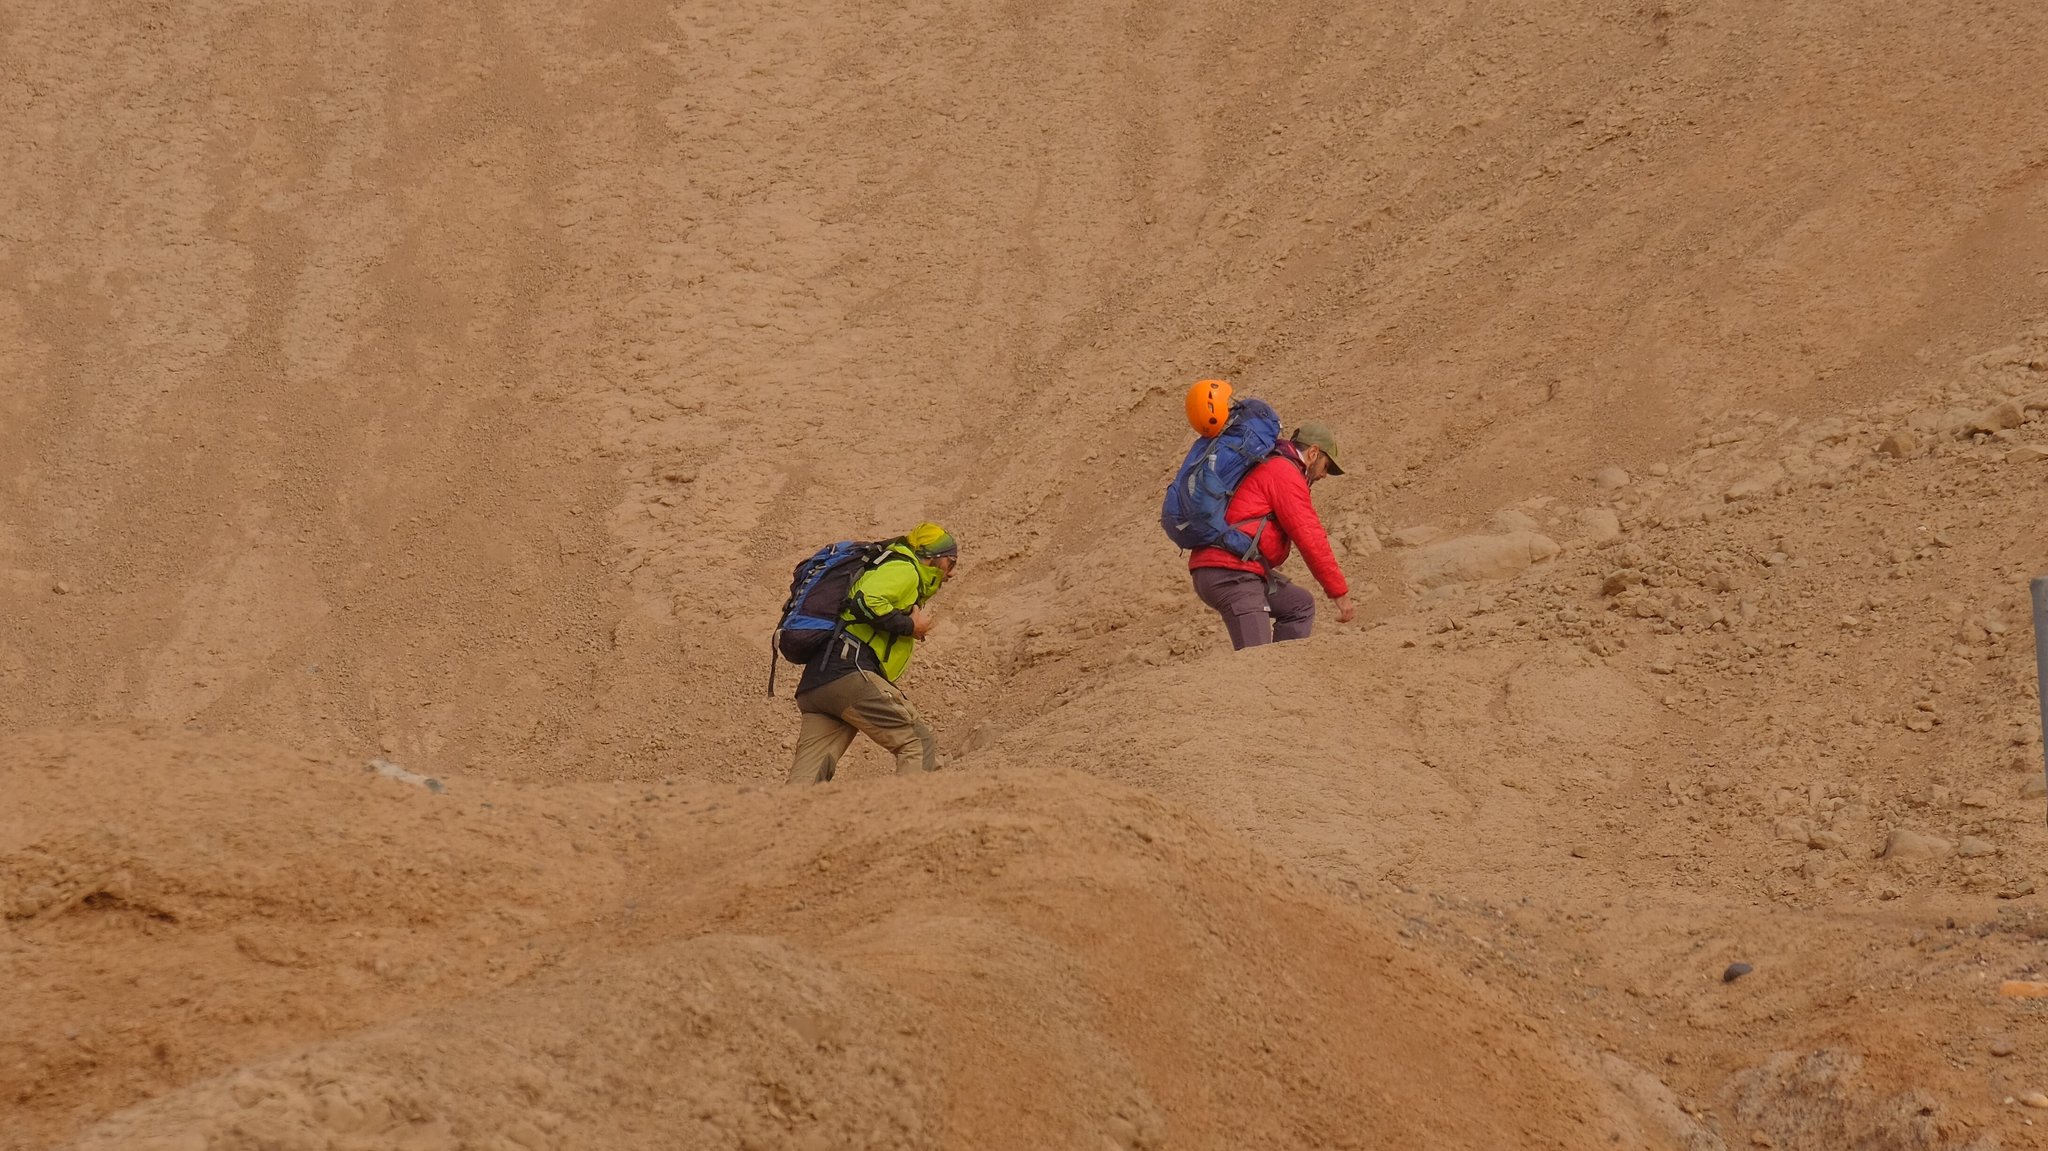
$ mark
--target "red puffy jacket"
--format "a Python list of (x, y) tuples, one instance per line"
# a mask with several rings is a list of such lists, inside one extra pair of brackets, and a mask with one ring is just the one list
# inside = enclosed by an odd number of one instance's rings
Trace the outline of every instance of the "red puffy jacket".
[[(1331, 600), (1348, 595), (1348, 586), (1311, 499), (1309, 487), (1299, 456), (1285, 440), (1274, 455), (1252, 469), (1233, 494), (1226, 510), (1227, 520), (1249, 534), (1259, 535), (1259, 549), (1269, 568), (1278, 568), (1289, 557), (1291, 544), (1298, 544), (1309, 569)], [(1224, 568), (1261, 574), (1265, 571), (1257, 561), (1241, 559), (1220, 548), (1208, 547), (1196, 550), (1189, 559), (1189, 569)], [(1259, 521), (1265, 516), (1264, 530), (1261, 535)]]

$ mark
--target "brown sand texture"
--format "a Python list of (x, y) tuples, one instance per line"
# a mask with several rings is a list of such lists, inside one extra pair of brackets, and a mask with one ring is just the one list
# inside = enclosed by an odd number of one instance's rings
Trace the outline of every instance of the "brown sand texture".
[[(17, 0), (0, 6), (0, 1151), (1251, 1148), (2011, 1151), (2048, 1144), (2048, 1000), (1999, 993), (2048, 978), (2048, 841), (2027, 580), (2048, 567), (2048, 10), (2008, 0), (1652, 0), (745, 3)], [(1180, 393), (1208, 376), (1338, 430), (1348, 474), (1314, 490), (1361, 609), (1301, 642), (1234, 654), (1156, 524), (1157, 499), (1189, 439)], [(862, 742), (829, 787), (784, 787), (795, 708), (765, 693), (768, 636), (795, 560), (828, 540), (887, 536), (929, 517), (957, 533), (964, 561), (903, 684), (939, 732), (942, 771), (911, 779)]]

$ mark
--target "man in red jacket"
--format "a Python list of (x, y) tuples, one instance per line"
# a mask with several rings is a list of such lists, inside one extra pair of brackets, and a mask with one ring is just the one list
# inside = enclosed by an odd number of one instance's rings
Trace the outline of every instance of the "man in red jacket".
[(1188, 561), (1197, 595), (1221, 615), (1235, 649), (1308, 637), (1315, 618), (1314, 594), (1290, 582), (1277, 571), (1297, 543), (1312, 574), (1338, 608), (1338, 622), (1350, 622), (1355, 614), (1347, 583), (1311, 500), (1310, 485), (1327, 475), (1341, 475), (1334, 435), (1325, 424), (1307, 423), (1278, 445), (1273, 455), (1252, 469), (1234, 492), (1226, 509), (1226, 520), (1257, 539), (1257, 554), (1247, 560), (1215, 546), (1196, 550)]

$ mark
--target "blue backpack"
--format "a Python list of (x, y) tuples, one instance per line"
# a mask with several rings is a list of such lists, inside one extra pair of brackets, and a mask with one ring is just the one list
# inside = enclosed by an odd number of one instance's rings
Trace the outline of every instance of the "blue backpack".
[(839, 618), (858, 576), (890, 555), (889, 541), (840, 541), (820, 549), (794, 567), (790, 593), (772, 638), (771, 665), (768, 688), (771, 697), (774, 693), (777, 656), (798, 664), (808, 663), (826, 644), (842, 623)]
[(1225, 519), (1230, 498), (1249, 471), (1274, 453), (1282, 428), (1274, 408), (1256, 398), (1235, 399), (1226, 427), (1214, 437), (1196, 439), (1163, 499), (1160, 521), (1168, 537), (1179, 547), (1189, 550), (1214, 546), (1245, 559), (1256, 558), (1258, 539)]

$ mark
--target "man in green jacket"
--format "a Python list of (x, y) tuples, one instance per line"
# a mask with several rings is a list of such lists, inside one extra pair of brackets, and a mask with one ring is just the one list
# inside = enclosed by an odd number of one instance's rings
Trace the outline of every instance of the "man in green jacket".
[(896, 683), (909, 663), (916, 644), (933, 627), (933, 617), (925, 606), (957, 564), (958, 546), (950, 532), (927, 521), (891, 543), (882, 557), (853, 583), (838, 629), (806, 667), (795, 696), (802, 717), (789, 782), (820, 783), (833, 779), (837, 763), (857, 734), (864, 734), (895, 755), (898, 774), (933, 771), (937, 747), (932, 733)]

